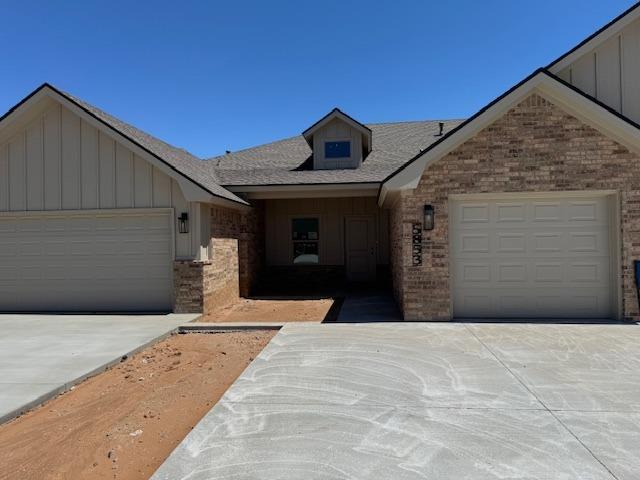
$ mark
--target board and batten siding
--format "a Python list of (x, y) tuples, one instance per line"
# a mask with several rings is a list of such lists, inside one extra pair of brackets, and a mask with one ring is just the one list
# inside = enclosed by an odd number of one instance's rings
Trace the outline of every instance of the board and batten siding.
[(377, 264), (382, 265), (388, 264), (389, 252), (389, 243), (388, 214), (386, 210), (379, 209), (375, 197), (354, 197), (350, 198), (288, 199), (265, 200), (266, 230), (266, 263), (270, 266), (279, 266), (292, 265), (293, 257), (293, 246), (291, 236), (291, 219), (296, 218), (315, 217), (319, 218), (319, 249), (320, 265), (344, 265), (345, 261), (344, 244), (344, 233), (345, 217), (349, 215), (371, 215), (375, 218), (377, 235)]
[[(313, 137), (314, 169), (331, 169), (356, 168), (362, 163), (362, 135), (359, 131), (340, 119), (334, 119), (316, 132)], [(325, 158), (325, 142), (333, 142), (335, 141), (350, 141), (351, 156), (347, 158)]]
[[(144, 159), (136, 155), (112, 137), (97, 129), (58, 103), (49, 106), (7, 140), (0, 143), (0, 212), (150, 208), (160, 208), (173, 207), (176, 212), (191, 211), (196, 207), (187, 202), (177, 182)], [(190, 234), (176, 234), (176, 258), (187, 258), (193, 255), (194, 247)]]
[(640, 122), (640, 55), (640, 19), (628, 25), (618, 33), (591, 51), (584, 54), (568, 66), (565, 67), (557, 74), (564, 80), (636, 122)]

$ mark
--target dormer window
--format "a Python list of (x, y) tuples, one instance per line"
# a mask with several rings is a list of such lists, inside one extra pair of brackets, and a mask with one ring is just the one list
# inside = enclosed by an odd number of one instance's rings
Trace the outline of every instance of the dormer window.
[(336, 108), (313, 125), (303, 132), (303, 136), (313, 151), (313, 169), (317, 170), (328, 169), (358, 169), (366, 157), (371, 152), (372, 144), (372, 130), (353, 119)]
[(351, 157), (351, 141), (335, 141), (333, 142), (325, 142), (325, 158), (347, 158)]

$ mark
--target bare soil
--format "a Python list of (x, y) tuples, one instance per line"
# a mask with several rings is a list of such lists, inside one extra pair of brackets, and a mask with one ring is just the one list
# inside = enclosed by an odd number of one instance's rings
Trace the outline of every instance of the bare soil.
[(217, 401), (238, 376), (271, 339), (276, 332), (229, 332), (225, 333), (175, 335), (143, 351), (111, 369), (84, 382), (40, 407), (0, 427), (0, 479), (40, 480), (61, 479), (114, 479), (121, 480), (148, 479), (171, 452)]
[(264, 298), (243, 298), (237, 302), (217, 310), (216, 312), (202, 317), (199, 321), (206, 322), (311, 322), (334, 321), (335, 307), (339, 307), (338, 300), (331, 298), (310, 299), (306, 298), (295, 299), (295, 298), (280, 299)]

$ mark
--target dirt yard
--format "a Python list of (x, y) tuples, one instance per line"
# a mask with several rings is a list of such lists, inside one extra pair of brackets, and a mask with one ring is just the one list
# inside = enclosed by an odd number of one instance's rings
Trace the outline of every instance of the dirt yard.
[(227, 333), (175, 335), (149, 348), (107, 371), (86, 381), (42, 406), (0, 427), (0, 479), (40, 480), (57, 479), (115, 479), (119, 480), (148, 479), (175, 447), (217, 401), (238, 376), (271, 339), (276, 332), (231, 332)]
[(339, 300), (331, 298), (307, 299), (293, 299), (252, 298), (250, 299), (241, 299), (236, 303), (220, 309), (213, 314), (202, 317), (199, 321), (206, 322), (310, 322), (335, 321), (339, 308)]

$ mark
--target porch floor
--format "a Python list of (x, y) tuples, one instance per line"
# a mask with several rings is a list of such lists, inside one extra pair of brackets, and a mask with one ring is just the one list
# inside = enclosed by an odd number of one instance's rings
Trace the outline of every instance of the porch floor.
[(357, 292), (346, 295), (336, 322), (343, 323), (389, 322), (398, 322), (403, 320), (402, 316), (391, 294), (384, 292), (369, 293)]

